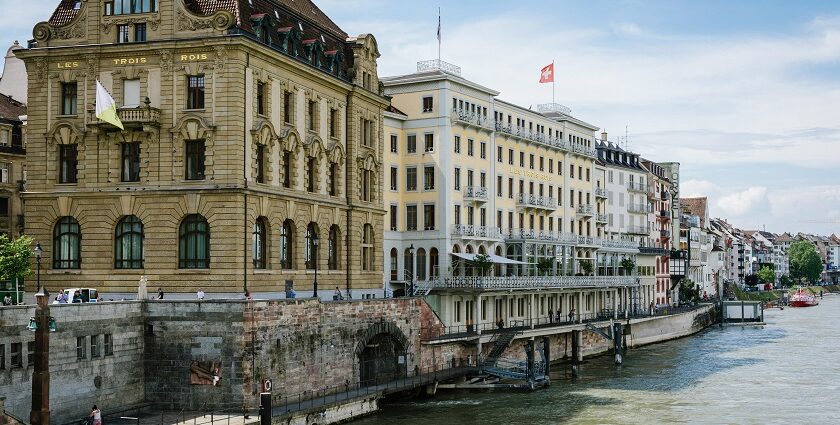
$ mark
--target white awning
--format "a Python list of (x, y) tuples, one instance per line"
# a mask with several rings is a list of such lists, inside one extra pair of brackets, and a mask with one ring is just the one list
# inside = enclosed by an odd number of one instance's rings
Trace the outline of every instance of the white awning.
[[(492, 254), (488, 254), (488, 258), (495, 264), (504, 264), (527, 265), (531, 263), (529, 263), (513, 260), (503, 257)], [(474, 260), (478, 254), (472, 253), (454, 253), (450, 253), (450, 254), (463, 259), (467, 261), (474, 261)]]

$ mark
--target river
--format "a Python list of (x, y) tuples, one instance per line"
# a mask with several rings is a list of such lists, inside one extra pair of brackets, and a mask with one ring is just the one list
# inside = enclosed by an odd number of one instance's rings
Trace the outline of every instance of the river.
[(381, 413), (354, 422), (354, 425), (390, 424), (410, 425), (483, 424), (640, 424), (669, 423), (712, 424), (840, 424), (840, 330), (840, 295), (828, 296), (815, 308), (772, 310), (765, 312), (765, 327), (713, 327), (694, 336), (627, 351), (621, 368), (614, 365), (610, 355), (586, 360), (579, 378), (572, 379), (567, 368), (556, 367), (550, 388), (531, 392), (490, 391), (486, 392), (455, 392), (443, 390), (433, 398), (421, 401), (384, 403)]

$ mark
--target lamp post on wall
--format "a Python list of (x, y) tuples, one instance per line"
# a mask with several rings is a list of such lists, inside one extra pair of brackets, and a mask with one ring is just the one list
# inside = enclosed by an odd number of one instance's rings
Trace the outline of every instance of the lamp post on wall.
[(409, 288), (409, 292), (408, 296), (413, 297), (415, 292), (414, 287), (414, 272), (415, 268), (414, 261), (414, 253), (415, 251), (412, 243), (409, 248), (409, 255), (411, 259), (410, 281)]
[(312, 254), (314, 265), (314, 289), (313, 296), (318, 298), (318, 284), (317, 280), (318, 264), (318, 260), (319, 238), (317, 234), (312, 235), (312, 242), (314, 247), (314, 251)]
[(36, 279), (37, 283), (37, 288), (36, 293), (40, 292), (41, 287), (40, 286), (40, 278), (41, 260), (43, 251), (40, 243), (36, 243), (34, 250), (37, 266), (37, 275)]
[(50, 411), (49, 407), (50, 391), (49, 356), (49, 333), (56, 330), (55, 320), (49, 315), (49, 294), (46, 289), (42, 289), (35, 295), (37, 304), (34, 317), (30, 319), (29, 329), (35, 331), (35, 357), (32, 381), (30, 423), (34, 425), (48, 425), (50, 421)]

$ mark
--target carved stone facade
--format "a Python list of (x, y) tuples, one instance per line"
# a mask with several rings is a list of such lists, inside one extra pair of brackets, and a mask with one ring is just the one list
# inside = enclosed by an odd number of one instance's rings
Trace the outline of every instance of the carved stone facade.
[[(51, 291), (66, 287), (96, 287), (106, 294), (133, 294), (142, 275), (166, 293), (191, 293), (202, 287), (206, 293), (284, 293), (290, 280), (299, 296), (309, 296), (318, 268), (319, 296), (331, 296), (337, 287), (356, 296), (382, 296), (382, 255), (373, 255), (367, 265), (359, 252), (382, 250), (383, 211), (381, 206), (382, 114), (387, 102), (378, 87), (357, 76), (368, 75), (376, 82), (377, 47), (373, 36), (339, 37), (335, 29), (326, 29), (327, 45), (335, 45), (341, 60), (328, 62), (319, 57), (308, 58), (276, 36), (265, 39), (235, 21), (234, 10), (216, 10), (202, 16), (188, 0), (158, 0), (148, 13), (107, 14), (104, 3), (86, 0), (75, 13), (58, 9), (51, 20), (35, 26), (36, 47), (20, 52), (29, 70), (29, 156), (25, 231), (44, 247), (41, 280)], [(124, 131), (97, 119), (93, 113), (98, 80), (115, 99)], [(278, 2), (275, 27), (297, 15)], [(301, 21), (302, 39), (319, 30), (318, 22)], [(127, 31), (139, 38), (123, 46), (113, 41)], [(316, 234), (321, 244), (311, 243)]]

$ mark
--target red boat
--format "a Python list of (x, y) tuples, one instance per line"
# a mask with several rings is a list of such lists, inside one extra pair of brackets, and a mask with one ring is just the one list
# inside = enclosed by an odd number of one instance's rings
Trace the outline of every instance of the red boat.
[(795, 294), (790, 297), (789, 304), (792, 307), (809, 307), (818, 305), (819, 301), (810, 293), (806, 291), (802, 288), (799, 288)]

